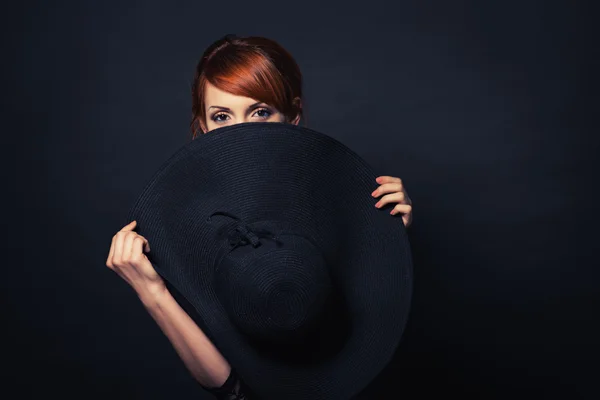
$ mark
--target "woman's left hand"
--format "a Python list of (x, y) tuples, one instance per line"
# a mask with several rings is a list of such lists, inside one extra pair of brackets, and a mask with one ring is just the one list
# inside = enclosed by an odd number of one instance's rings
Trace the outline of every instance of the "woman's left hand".
[(375, 205), (378, 209), (386, 204), (391, 203), (399, 203), (391, 210), (390, 214), (394, 215), (398, 213), (403, 213), (402, 219), (406, 228), (412, 223), (412, 202), (407, 193), (400, 178), (389, 176), (379, 176), (375, 181), (381, 185), (376, 190), (371, 193), (372, 197), (378, 197), (386, 193)]

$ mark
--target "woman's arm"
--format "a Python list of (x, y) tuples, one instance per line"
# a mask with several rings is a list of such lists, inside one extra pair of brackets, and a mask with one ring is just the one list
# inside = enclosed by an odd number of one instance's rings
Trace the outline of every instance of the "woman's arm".
[[(132, 287), (148, 311), (168, 338), (192, 375), (204, 389), (216, 395), (218, 399), (245, 399), (249, 392), (226, 360), (177, 300), (183, 301), (183, 307), (187, 307), (175, 288), (169, 285), (155, 270), (145, 253), (151, 251), (148, 240), (134, 231), (137, 221), (131, 221), (113, 236), (106, 264)], [(174, 292), (169, 291), (170, 286)]]
[(170, 341), (187, 368), (195, 379), (205, 388), (212, 388), (221, 387), (226, 381), (230, 374), (231, 368), (229, 364), (222, 355), (204, 333), (186, 312), (180, 306), (166, 287), (159, 291), (147, 292), (139, 296), (144, 306)]

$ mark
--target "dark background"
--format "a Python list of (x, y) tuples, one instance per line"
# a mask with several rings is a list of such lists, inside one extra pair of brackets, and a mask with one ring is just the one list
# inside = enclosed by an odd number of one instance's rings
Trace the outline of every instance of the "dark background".
[(194, 67), (205, 47), (226, 33), (267, 36), (278, 41), (295, 56), (304, 74), (308, 126), (334, 136), (358, 152), (382, 174), (402, 177), (414, 205), (414, 224), (409, 228), (415, 263), (415, 288), (412, 313), (398, 354), (381, 378), (390, 399), (421, 399), (429, 395), (492, 399), (593, 398), (598, 374), (597, 337), (598, 240), (593, 168), (598, 166), (598, 98), (593, 83), (599, 67), (592, 10), (582, 2), (460, 1), (365, 3), (358, 4), (229, 2), (111, 2), (89, 1), (25, 2), (3, 7), (3, 120), (5, 255), (2, 276), (3, 385), (16, 388), (19, 398), (47, 395), (71, 398), (159, 399), (209, 398), (196, 385), (169, 343), (128, 285), (105, 265), (111, 239), (145, 182), (164, 160), (186, 142), (191, 103), (189, 90)]

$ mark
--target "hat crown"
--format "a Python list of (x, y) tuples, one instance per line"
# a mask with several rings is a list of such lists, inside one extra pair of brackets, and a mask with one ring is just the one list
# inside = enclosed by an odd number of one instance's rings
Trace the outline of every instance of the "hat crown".
[(302, 341), (312, 334), (323, 319), (328, 309), (332, 294), (332, 284), (326, 261), (318, 248), (309, 240), (301, 235), (286, 233), (274, 237), (269, 235), (254, 241), (241, 239), (241, 243), (232, 241), (232, 237), (240, 237), (240, 232), (251, 237), (255, 232), (243, 224), (241, 229), (236, 229), (229, 235), (225, 245), (229, 247), (216, 266), (215, 275), (217, 294), (232, 321), (250, 339), (288, 344)]

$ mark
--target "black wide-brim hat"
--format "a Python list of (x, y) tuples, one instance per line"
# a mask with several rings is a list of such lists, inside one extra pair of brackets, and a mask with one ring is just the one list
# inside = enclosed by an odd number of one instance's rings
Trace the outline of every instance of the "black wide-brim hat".
[(137, 220), (137, 232), (149, 241), (151, 250), (147, 255), (174, 295), (259, 399), (349, 399), (368, 385), (388, 363), (398, 346), (408, 317), (412, 288), (412, 260), (408, 238), (401, 218), (389, 216), (389, 207), (376, 209), (371, 192), (378, 187), (373, 170), (363, 159), (340, 142), (324, 134), (291, 124), (262, 122), (237, 124), (216, 129), (186, 144), (168, 159), (152, 177), (130, 210), (127, 221)]

